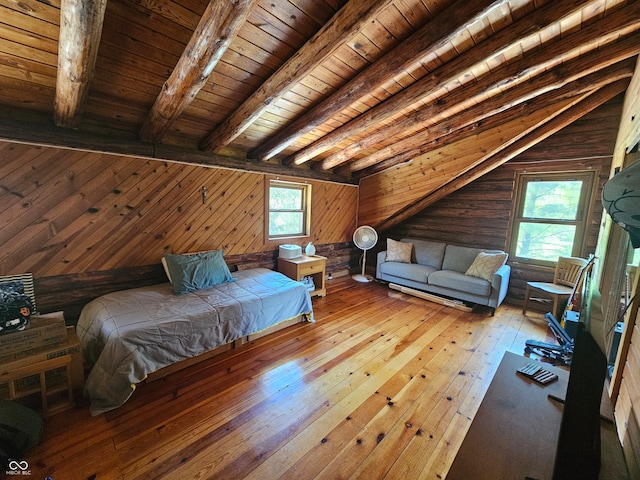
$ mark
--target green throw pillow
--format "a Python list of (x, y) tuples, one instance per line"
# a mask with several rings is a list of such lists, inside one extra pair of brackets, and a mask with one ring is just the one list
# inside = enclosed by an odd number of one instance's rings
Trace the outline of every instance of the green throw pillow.
[(222, 250), (213, 250), (210, 251), (186, 254), (165, 254), (164, 258), (168, 268), (175, 293), (178, 295), (190, 292), (224, 283), (236, 281), (234, 280), (224, 259)]

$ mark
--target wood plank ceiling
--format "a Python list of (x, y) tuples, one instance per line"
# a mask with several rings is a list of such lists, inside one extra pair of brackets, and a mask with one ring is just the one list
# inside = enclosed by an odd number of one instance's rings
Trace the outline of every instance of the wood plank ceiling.
[[(356, 183), (363, 178), (469, 136), (475, 129), (505, 125), (527, 111), (567, 103), (573, 106), (591, 97), (591, 104), (600, 104), (626, 89), (640, 51), (640, 0), (289, 0), (81, 0), (0, 0), (0, 138), (160, 158)], [(445, 175), (449, 180), (461, 175), (453, 165)], [(489, 157), (478, 161), (492, 165)]]

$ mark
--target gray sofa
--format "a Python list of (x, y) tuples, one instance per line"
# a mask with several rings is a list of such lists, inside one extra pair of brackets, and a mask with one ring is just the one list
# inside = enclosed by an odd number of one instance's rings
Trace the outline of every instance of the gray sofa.
[(493, 276), (491, 281), (465, 274), (480, 252), (491, 253), (505, 253), (499, 250), (491, 250), (458, 246), (439, 242), (405, 238), (400, 241), (413, 244), (411, 263), (390, 262), (386, 260), (386, 250), (377, 253), (376, 278), (383, 281), (471, 303), (487, 306), (492, 309), (492, 315), (506, 296), (510, 275), (510, 266), (506, 264), (500, 266)]

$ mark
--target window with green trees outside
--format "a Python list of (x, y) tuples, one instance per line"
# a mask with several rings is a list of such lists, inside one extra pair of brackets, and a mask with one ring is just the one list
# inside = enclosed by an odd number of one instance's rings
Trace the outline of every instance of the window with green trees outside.
[(543, 265), (555, 264), (559, 256), (581, 256), (594, 181), (594, 175), (592, 171), (581, 172), (542, 174), (531, 174), (523, 173), (519, 175), (516, 205), (513, 226), (510, 253), (512, 260)]
[(311, 185), (308, 184), (270, 180), (268, 188), (268, 239), (309, 236), (310, 218), (310, 205)]

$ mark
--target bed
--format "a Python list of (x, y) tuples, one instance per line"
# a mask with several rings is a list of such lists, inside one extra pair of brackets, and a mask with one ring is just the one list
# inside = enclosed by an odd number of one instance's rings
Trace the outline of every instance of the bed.
[(85, 383), (85, 390), (89, 397), (91, 414), (96, 415), (117, 408), (126, 402), (138, 384), (151, 373), (180, 361), (194, 357), (301, 315), (308, 321), (314, 321), (310, 293), (303, 284), (292, 280), (280, 273), (264, 268), (257, 268), (234, 272), (231, 281), (177, 295), (171, 283), (143, 287), (106, 294), (92, 301), (82, 310), (77, 326), (77, 330), (86, 360), (93, 365)]

